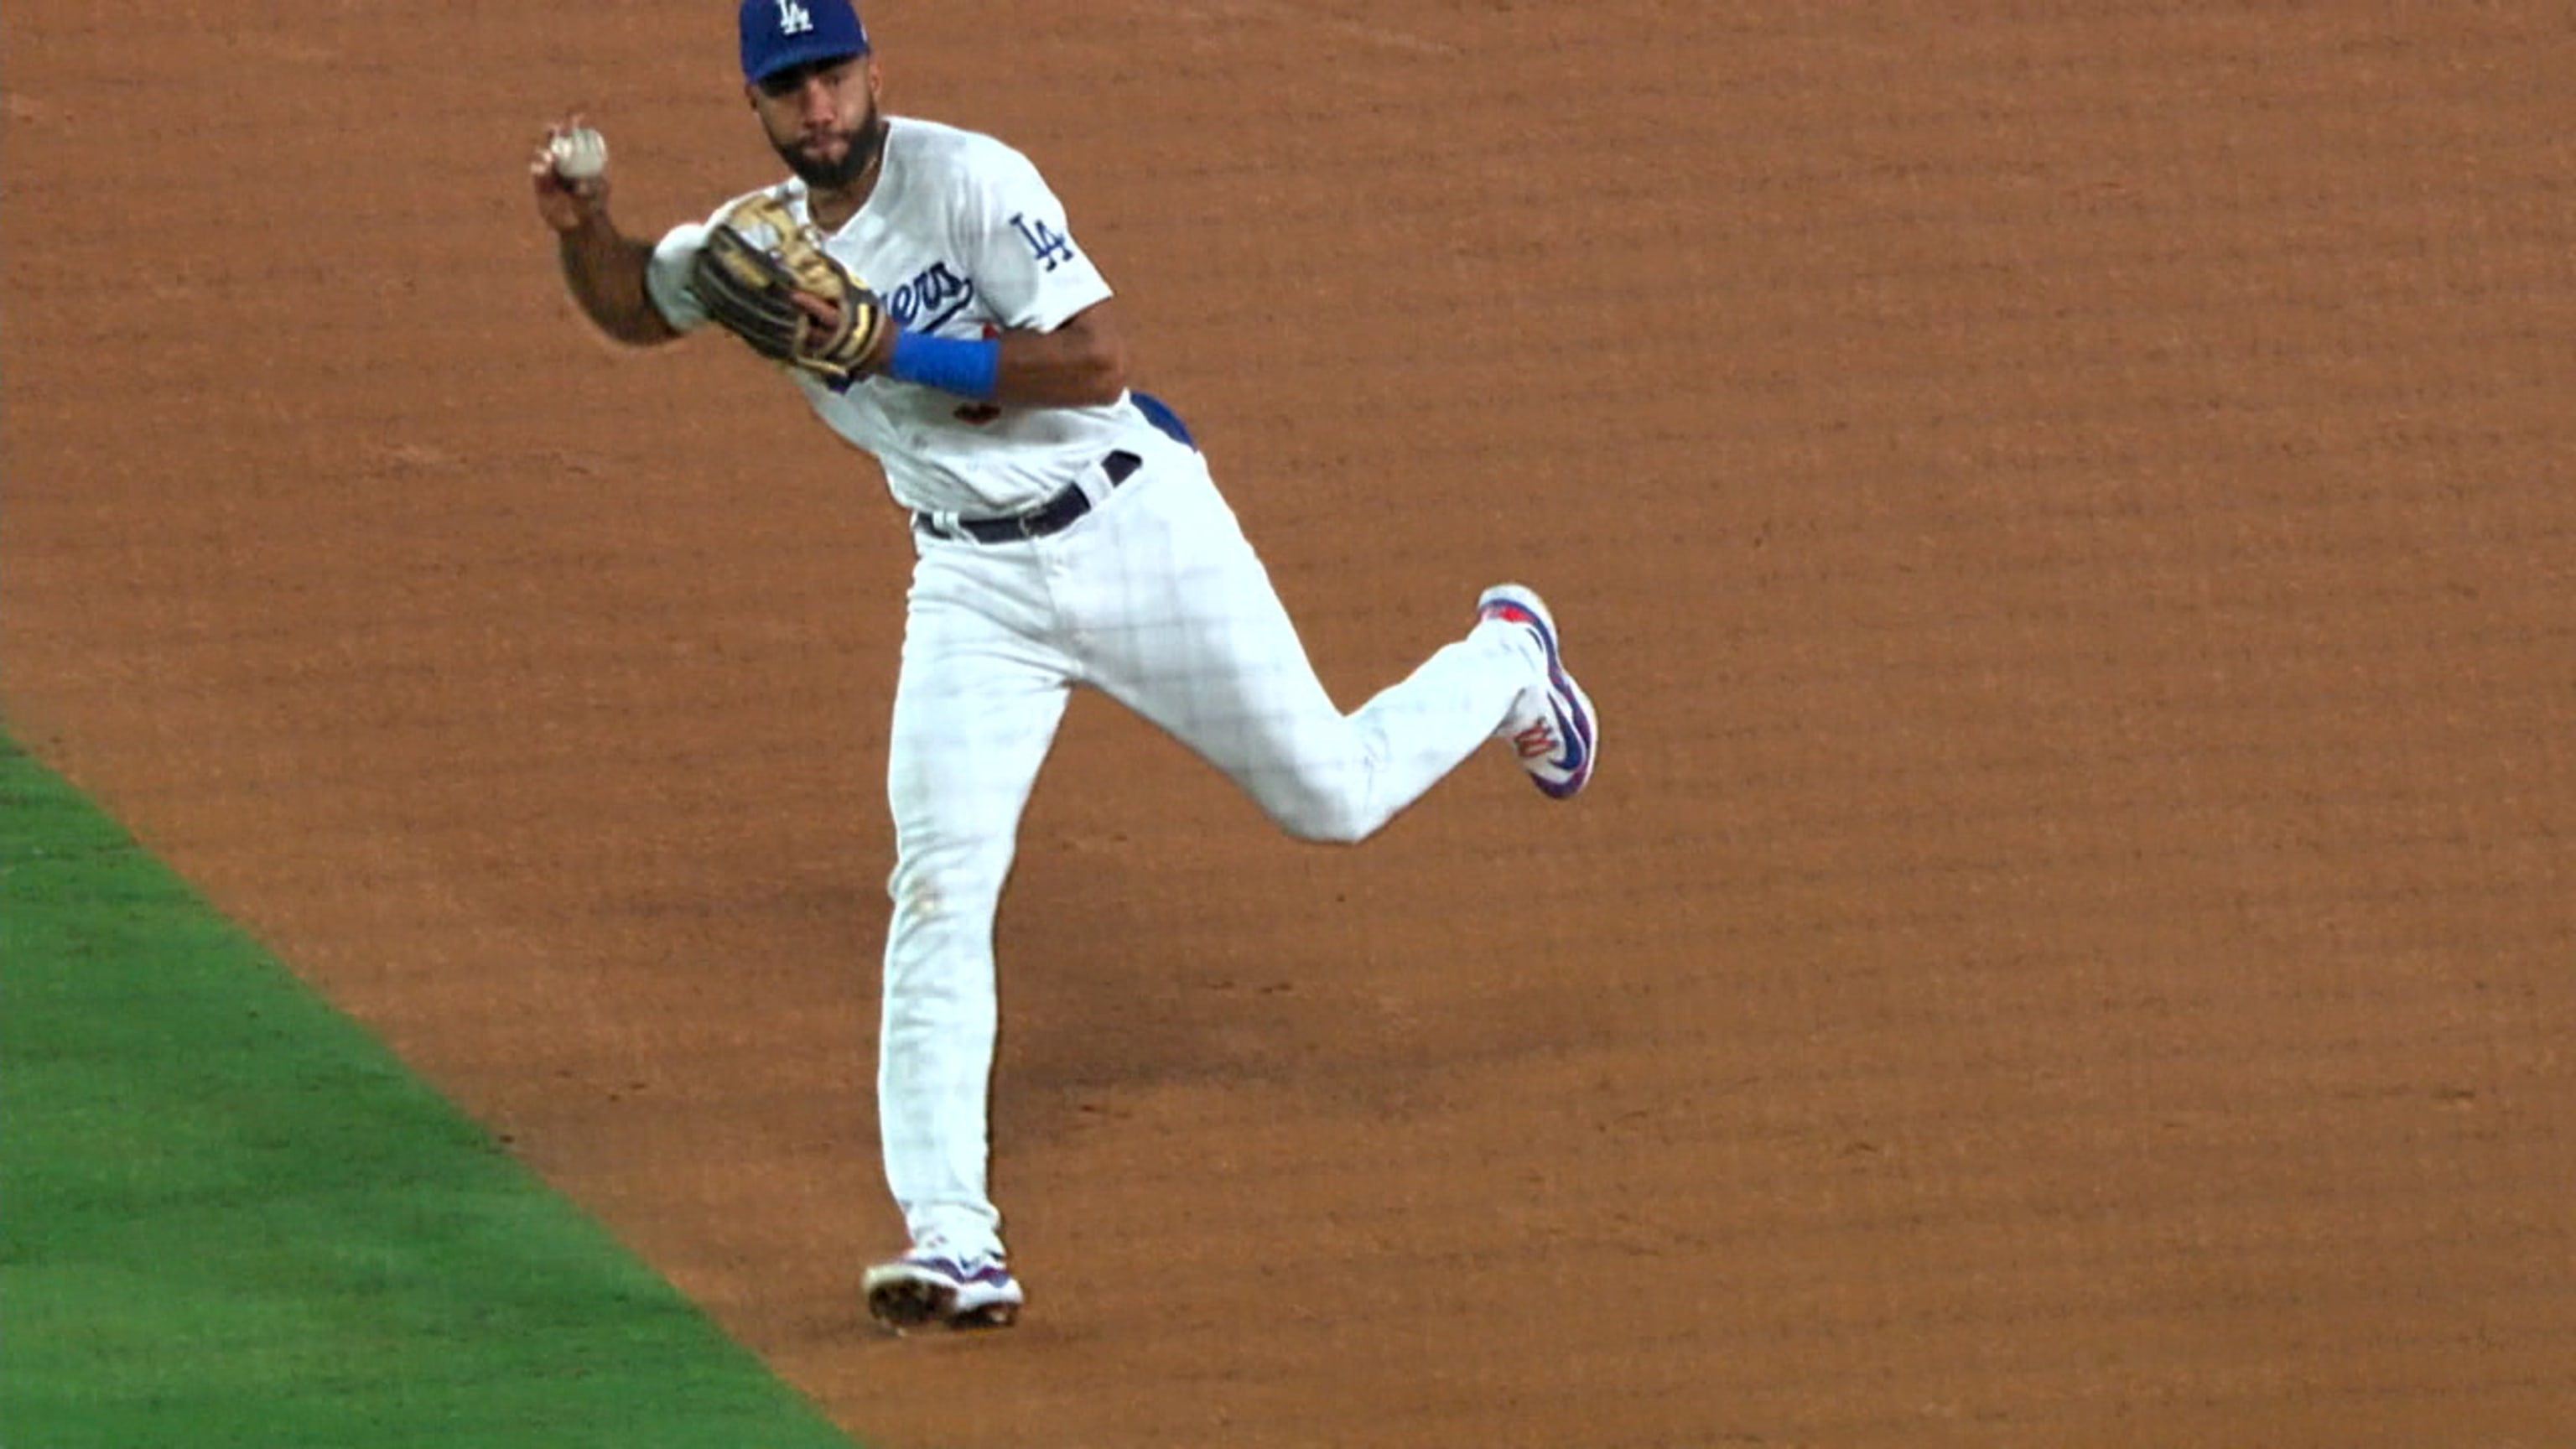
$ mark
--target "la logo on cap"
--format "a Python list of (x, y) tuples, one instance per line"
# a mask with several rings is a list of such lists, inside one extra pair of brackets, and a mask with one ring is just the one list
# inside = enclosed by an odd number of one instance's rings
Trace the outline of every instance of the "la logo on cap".
[(837, 63), (869, 53), (871, 46), (852, 0), (738, 0), (738, 25), (742, 74), (748, 82), (760, 83), (798, 69)]

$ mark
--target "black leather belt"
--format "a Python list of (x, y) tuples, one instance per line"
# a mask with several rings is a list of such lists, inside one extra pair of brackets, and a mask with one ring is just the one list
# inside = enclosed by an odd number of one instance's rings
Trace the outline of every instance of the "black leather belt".
[[(1095, 505), (1079, 483), (1070, 485), (1034, 509), (1003, 517), (958, 519), (953, 530), (925, 511), (914, 513), (914, 526), (935, 537), (954, 540), (962, 536), (987, 545), (1039, 538), (1059, 532), (1087, 514)], [(1142, 458), (1123, 449), (1109, 452), (1099, 465), (1112, 490), (1127, 481), (1142, 465)]]

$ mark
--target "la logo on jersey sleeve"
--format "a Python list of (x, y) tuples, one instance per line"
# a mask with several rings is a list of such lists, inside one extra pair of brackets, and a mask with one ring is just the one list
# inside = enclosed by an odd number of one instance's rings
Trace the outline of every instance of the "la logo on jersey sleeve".
[(1016, 213), (1010, 217), (1010, 223), (1029, 247), (1035, 260), (1048, 272), (1053, 272), (1062, 264), (1075, 260), (1077, 255), (1068, 237), (1059, 229), (1043, 219), (1031, 221), (1025, 213)]

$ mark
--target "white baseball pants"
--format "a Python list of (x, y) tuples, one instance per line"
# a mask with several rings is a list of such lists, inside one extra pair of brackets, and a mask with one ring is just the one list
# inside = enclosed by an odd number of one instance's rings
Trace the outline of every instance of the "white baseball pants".
[(1000, 1254), (1000, 1216), (987, 1195), (988, 1093), (998, 1023), (993, 927), (1023, 810), (1075, 683), (1096, 687), (1180, 740), (1242, 787), (1280, 827), (1299, 839), (1354, 843), (1372, 834), (1489, 739), (1545, 668), (1527, 629), (1483, 623), (1348, 716), (1330, 702), (1262, 565), (1197, 453), (1158, 449), (1143, 470), (1065, 532), (998, 545), (920, 537), (889, 746), (889, 794), (897, 851), (885, 961), (878, 1089), (884, 1168), (916, 1247), (967, 1256)]

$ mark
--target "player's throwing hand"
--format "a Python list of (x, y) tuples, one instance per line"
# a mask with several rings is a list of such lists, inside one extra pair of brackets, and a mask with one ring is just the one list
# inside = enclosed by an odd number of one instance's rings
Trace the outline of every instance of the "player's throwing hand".
[(569, 235), (604, 217), (609, 187), (605, 143), (596, 131), (589, 129), (576, 112), (549, 126), (530, 159), (530, 177), (539, 213), (547, 225), (559, 235)]

